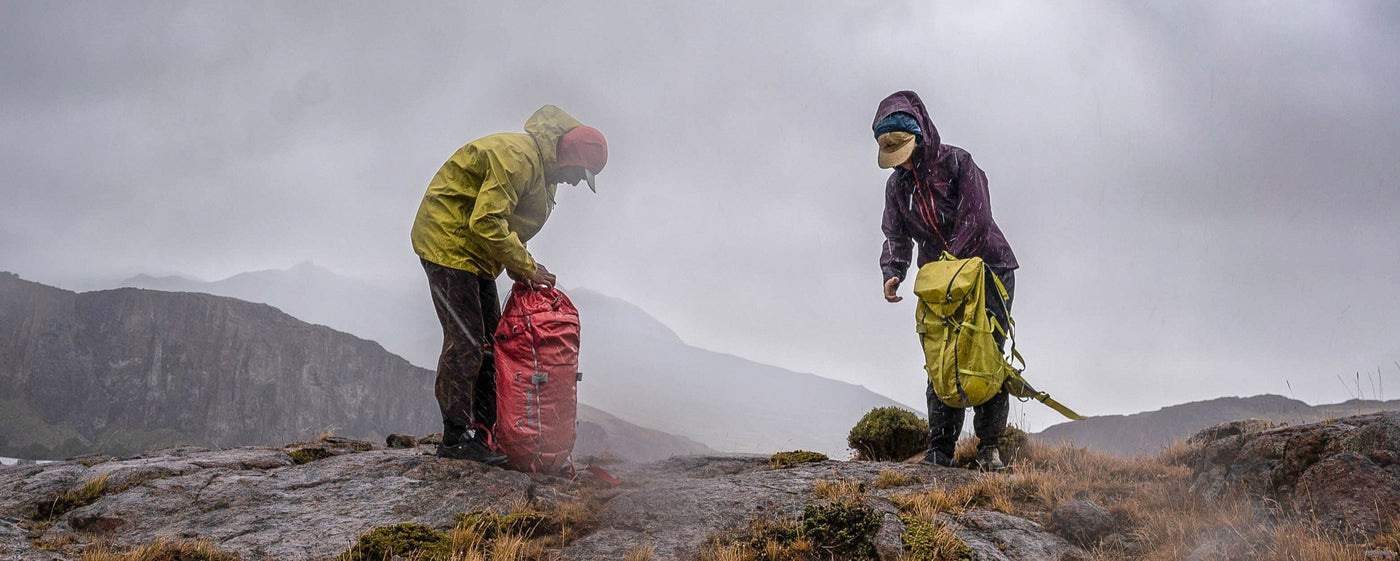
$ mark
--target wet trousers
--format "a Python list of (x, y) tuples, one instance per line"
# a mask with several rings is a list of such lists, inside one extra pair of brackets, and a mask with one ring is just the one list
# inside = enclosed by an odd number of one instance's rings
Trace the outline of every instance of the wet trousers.
[[(937, 398), (931, 381), (926, 390), (930, 428), (930, 449), (941, 452), (951, 459), (964, 424), (965, 409), (948, 406)], [(973, 430), (979, 441), (979, 449), (996, 448), (1007, 424), (1009, 409), (1009, 395), (1003, 390), (987, 402), (974, 407)], [(1015, 285), (1014, 270), (996, 273), (1009, 294), (1004, 307), (989, 275), (987, 278), (987, 310), (1004, 326), (1006, 325)], [(997, 346), (1005, 344), (1005, 337), (997, 335)]]
[(436, 312), (443, 329), (443, 344), (436, 375), (435, 393), (444, 421), (443, 443), (450, 446), (470, 438), (474, 427), (493, 427), (496, 417), (495, 370), (491, 346), (501, 313), (498, 293), (494, 279), (481, 278), (469, 272), (442, 266), (422, 259)]

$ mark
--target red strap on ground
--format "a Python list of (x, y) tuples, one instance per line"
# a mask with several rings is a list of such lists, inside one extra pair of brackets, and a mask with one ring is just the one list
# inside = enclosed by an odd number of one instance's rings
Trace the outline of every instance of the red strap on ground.
[(601, 480), (611, 485), (617, 485), (621, 483), (621, 480), (613, 476), (600, 467), (596, 466), (588, 466), (583, 470), (595, 475)]

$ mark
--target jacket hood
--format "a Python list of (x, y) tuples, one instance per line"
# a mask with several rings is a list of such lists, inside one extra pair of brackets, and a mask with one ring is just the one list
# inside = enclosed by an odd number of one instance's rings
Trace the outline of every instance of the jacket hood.
[(524, 129), (536, 143), (546, 174), (552, 174), (556, 164), (558, 143), (561, 137), (570, 130), (583, 124), (559, 108), (552, 105), (545, 105), (539, 109), (526, 121)]
[(921, 155), (921, 159), (936, 157), (941, 141), (938, 131), (929, 117), (924, 105), (918, 95), (912, 91), (904, 90), (890, 95), (880, 102), (873, 122), (872, 128), (882, 120), (892, 114), (898, 112), (904, 112), (913, 116), (919, 123), (922, 134), (918, 151)]

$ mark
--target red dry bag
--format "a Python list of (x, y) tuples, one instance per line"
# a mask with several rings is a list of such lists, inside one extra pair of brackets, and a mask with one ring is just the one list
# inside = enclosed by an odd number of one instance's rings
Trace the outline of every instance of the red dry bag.
[(494, 350), (496, 371), (497, 421), (492, 431), (496, 448), (508, 457), (508, 466), (518, 470), (553, 474), (570, 473), (570, 457), (576, 438), (577, 389), (580, 327), (577, 309), (558, 288), (536, 288), (527, 283), (516, 282), (505, 304), (495, 336)]

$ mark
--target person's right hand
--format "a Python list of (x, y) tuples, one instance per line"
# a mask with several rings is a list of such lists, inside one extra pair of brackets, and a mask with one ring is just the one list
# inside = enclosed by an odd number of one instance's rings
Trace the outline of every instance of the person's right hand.
[(550, 288), (554, 286), (556, 282), (556, 276), (548, 271), (546, 267), (542, 264), (537, 263), (537, 272), (530, 280), (531, 286), (541, 286), (545, 288)]
[(896, 292), (901, 279), (897, 277), (893, 277), (884, 282), (884, 296), (887, 302), (896, 303), (902, 301), (902, 297), (897, 295)]

